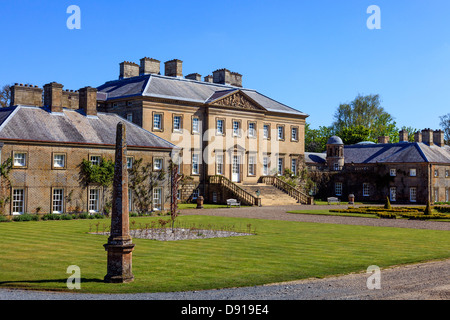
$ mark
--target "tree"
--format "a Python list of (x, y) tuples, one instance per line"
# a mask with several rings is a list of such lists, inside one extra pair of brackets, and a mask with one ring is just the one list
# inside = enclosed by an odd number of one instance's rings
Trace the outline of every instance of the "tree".
[(344, 127), (339, 135), (342, 140), (343, 140), (344, 144), (349, 145), (356, 144), (360, 142), (369, 140), (369, 138), (370, 130), (367, 128), (361, 125), (356, 125), (358, 126), (348, 127)]
[(149, 163), (143, 164), (143, 159), (141, 158), (134, 161), (131, 169), (129, 169), (129, 187), (132, 191), (137, 209), (140, 215), (147, 214), (153, 210), (153, 191), (165, 178), (165, 174), (164, 170), (153, 171), (153, 164)]
[(367, 140), (377, 142), (378, 136), (390, 136), (390, 141), (394, 142), (398, 141), (398, 130), (396, 126), (396, 123), (391, 115), (385, 111), (381, 104), (379, 95), (368, 95), (366, 96), (358, 95), (353, 101), (348, 104), (341, 104), (334, 115), (334, 121), (331, 128), (334, 133), (339, 136), (343, 133), (344, 128), (354, 128), (359, 126), (363, 126), (369, 130), (369, 135)]
[(105, 202), (105, 196), (107, 188), (111, 186), (113, 182), (114, 178), (114, 162), (111, 160), (106, 160), (102, 157), (99, 165), (92, 164), (90, 160), (83, 159), (81, 165), (82, 179), (85, 181), (86, 185), (93, 184), (98, 185), (102, 187), (102, 196), (103, 212), (108, 214), (111, 204)]
[(321, 126), (317, 129), (311, 129), (309, 123), (306, 123), (305, 128), (305, 152), (315, 152), (320, 153), (326, 151), (326, 145), (327, 141), (333, 134), (331, 127)]
[(440, 119), (440, 125), (444, 132), (444, 136), (445, 142), (446, 144), (450, 144), (450, 113), (439, 117)]
[(10, 86), (8, 85), (4, 85), (0, 90), (0, 107), (9, 107), (10, 103), (11, 95)]

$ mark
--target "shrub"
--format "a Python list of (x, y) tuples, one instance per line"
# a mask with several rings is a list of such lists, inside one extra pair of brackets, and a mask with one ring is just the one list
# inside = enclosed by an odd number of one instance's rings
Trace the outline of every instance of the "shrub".
[(47, 214), (46, 214), (42, 216), (42, 220), (46, 221), (49, 220), (60, 220), (61, 218), (62, 217), (58, 214), (55, 214), (49, 213)]
[(77, 219), (87, 219), (89, 218), (89, 214), (87, 213), (82, 213), (74, 215), (74, 218)]
[(428, 201), (427, 199), (427, 203), (424, 213), (426, 215), (432, 215), (432, 209), (430, 203), (429, 199)]
[(19, 215), (13, 217), (13, 221), (19, 222), (24, 221), (37, 221), (39, 220), (39, 216), (37, 215), (33, 215), (26, 213), (25, 214)]
[(384, 208), (389, 210), (390, 209), (392, 208), (391, 205), (389, 198), (390, 197), (386, 197), (386, 202)]
[(397, 215), (395, 213), (385, 212), (380, 212), (376, 213), (377, 216), (383, 219), (396, 219)]
[(1, 215), (0, 216), (0, 222), (9, 222), (9, 219), (7, 218), (5, 217), (7, 216)]

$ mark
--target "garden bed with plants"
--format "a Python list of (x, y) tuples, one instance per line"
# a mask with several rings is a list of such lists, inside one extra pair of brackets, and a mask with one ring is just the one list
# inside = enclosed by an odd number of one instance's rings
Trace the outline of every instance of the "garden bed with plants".
[[(131, 221), (130, 230), (130, 234), (132, 238), (156, 240), (161, 241), (171, 241), (186, 240), (201, 239), (218, 238), (240, 236), (248, 236), (256, 234), (255, 226), (249, 223), (244, 226), (209, 224), (188, 224), (176, 221), (172, 224), (172, 220), (159, 219), (148, 223), (136, 223), (136, 220)], [(110, 225), (103, 224), (100, 232), (100, 221), (94, 224), (89, 226), (89, 234), (110, 235)]]
[(428, 206), (426, 207), (392, 207), (388, 208), (384, 207), (360, 207), (358, 208), (350, 207), (347, 209), (332, 209), (328, 211), (331, 213), (349, 213), (366, 214), (375, 215), (380, 218), (388, 219), (392, 219), (403, 218), (414, 220), (433, 220), (440, 219), (446, 220), (446, 219), (450, 220), (450, 214), (447, 213), (450, 212), (450, 208), (444, 207), (439, 207), (435, 206), (434, 208)]

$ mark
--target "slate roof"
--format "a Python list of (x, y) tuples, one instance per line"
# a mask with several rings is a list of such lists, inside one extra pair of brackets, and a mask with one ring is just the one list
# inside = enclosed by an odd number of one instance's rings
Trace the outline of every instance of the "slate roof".
[(167, 148), (171, 149), (176, 146), (146, 130), (126, 120), (115, 114), (99, 113), (95, 116), (86, 116), (82, 111), (65, 109), (60, 113), (50, 113), (48, 108), (25, 106), (17, 106), (6, 108), (0, 108), (0, 140), (11, 140), (32, 141), (60, 143), (69, 143), (103, 145), (115, 145), (117, 123), (122, 122), (126, 124), (127, 138), (127, 144), (131, 147), (160, 148)]
[[(450, 146), (441, 147), (434, 145), (430, 146), (424, 143), (419, 143), (399, 142), (401, 143), (377, 144), (359, 144), (344, 146), (344, 160), (345, 164), (355, 163), (356, 164), (393, 163), (450, 163)], [(326, 157), (326, 153), (305, 153), (305, 162), (320, 164), (325, 162)]]
[(139, 76), (125, 79), (109, 81), (97, 88), (99, 93), (102, 93), (97, 96), (105, 101), (113, 99), (139, 96), (171, 99), (205, 104), (233, 91), (241, 91), (263, 107), (266, 111), (306, 116), (307, 114), (285, 105), (266, 96), (252, 89), (240, 88), (232, 86), (206, 82), (182, 78), (151, 74)]
[(305, 162), (307, 163), (311, 163), (322, 164), (326, 162), (326, 153), (317, 153), (305, 152)]

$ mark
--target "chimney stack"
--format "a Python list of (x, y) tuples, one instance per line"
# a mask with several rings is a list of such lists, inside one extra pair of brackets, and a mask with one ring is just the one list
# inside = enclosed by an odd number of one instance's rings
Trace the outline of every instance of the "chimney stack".
[(192, 73), (190, 74), (185, 76), (186, 79), (194, 80), (199, 81), (201, 81), (201, 75), (197, 73)]
[(444, 132), (441, 130), (435, 130), (433, 134), (433, 140), (434, 144), (440, 147), (443, 147), (445, 143), (444, 142)]
[(238, 73), (229, 71), (228, 69), (219, 69), (213, 72), (213, 82), (215, 83), (229, 85), (233, 86), (242, 87), (242, 75)]
[(213, 76), (211, 75), (206, 76), (204, 78), (204, 82), (213, 83)]
[(421, 143), (422, 141), (422, 135), (420, 131), (417, 131), (414, 135), (414, 141), (417, 143)]
[(433, 130), (429, 129), (426, 129), (422, 130), (422, 142), (431, 146), (434, 144), (433, 141)]
[(165, 76), (176, 77), (182, 77), (182, 61), (177, 59), (175, 59), (165, 62)]
[(81, 109), (85, 112), (86, 116), (97, 116), (97, 89), (88, 86), (88, 87), (81, 88), (79, 91), (79, 109)]
[(160, 61), (152, 58), (145, 57), (141, 59), (140, 60), (140, 64), (139, 73), (140, 75), (151, 74), (160, 74)]
[(42, 107), (42, 89), (37, 86), (29, 85), (25, 85), (16, 83), (16, 84), (10, 87), (11, 95), (10, 106), (20, 105), (24, 105)]
[(399, 142), (409, 142), (409, 136), (408, 131), (404, 130), (401, 130), (399, 133)]
[(125, 61), (120, 63), (120, 72), (119, 79), (125, 79), (127, 78), (139, 76), (139, 65), (138, 65), (135, 63), (127, 61)]
[(389, 136), (382, 136), (378, 137), (378, 144), (385, 144), (389, 143)]
[(56, 112), (60, 112), (59, 113), (63, 111), (63, 85), (56, 82), (52, 82), (45, 85), (44, 86), (44, 106), (49, 107), (52, 113)]

